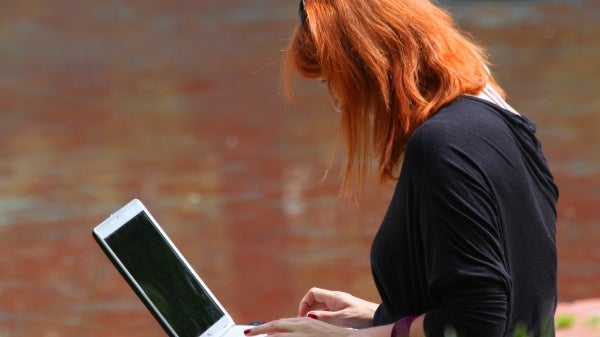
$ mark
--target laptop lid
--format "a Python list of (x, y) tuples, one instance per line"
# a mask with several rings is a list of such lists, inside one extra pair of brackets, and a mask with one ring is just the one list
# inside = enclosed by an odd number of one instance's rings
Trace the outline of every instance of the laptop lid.
[(140, 201), (136, 199), (130, 202), (93, 229), (93, 235), (100, 246), (131, 287), (168, 334), (173, 337), (201, 337), (218, 336), (234, 325), (233, 320), (178, 250), (163, 230)]

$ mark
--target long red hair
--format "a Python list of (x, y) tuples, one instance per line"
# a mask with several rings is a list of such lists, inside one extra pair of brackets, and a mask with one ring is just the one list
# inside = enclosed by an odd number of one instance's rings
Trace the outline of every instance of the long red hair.
[(283, 75), (288, 94), (290, 94), (291, 75), (296, 72), (305, 77), (326, 79), (330, 91), (338, 96), (343, 104), (340, 129), (346, 143), (347, 159), (343, 173), (342, 192), (347, 192), (349, 186), (356, 182), (354, 193), (359, 191), (373, 158), (378, 160), (378, 176), (381, 182), (396, 178), (409, 137), (425, 121), (443, 106), (462, 94), (478, 94), (488, 82), (503, 94), (486, 69), (488, 62), (482, 48), (458, 30), (449, 13), (426, 0), (305, 0), (306, 20), (296, 28), (286, 53)]

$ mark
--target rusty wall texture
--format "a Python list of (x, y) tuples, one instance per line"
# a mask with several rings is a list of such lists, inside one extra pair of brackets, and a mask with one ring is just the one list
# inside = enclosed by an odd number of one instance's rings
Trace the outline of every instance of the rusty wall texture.
[[(145, 202), (191, 263), (239, 323), (295, 315), (298, 299), (313, 285), (348, 291), (376, 301), (369, 269), (368, 249), (392, 190), (368, 185), (360, 207), (337, 203), (337, 163), (327, 178), (322, 181), (336, 135), (338, 119), (330, 106), (323, 84), (298, 80), (294, 103), (282, 99), (279, 76), (281, 52), (297, 20), (297, 1), (268, 0), (134, 1), (4, 0), (0, 12), (0, 337), (46, 336), (163, 336), (162, 331), (91, 239), (91, 228), (128, 200), (138, 198)], [(597, 152), (600, 144), (600, 1), (576, 1), (489, 1), (449, 3), (461, 26), (489, 48), (494, 71), (516, 108), (536, 121), (538, 133), (561, 190), (558, 230), (560, 300), (600, 297), (600, 159)]]

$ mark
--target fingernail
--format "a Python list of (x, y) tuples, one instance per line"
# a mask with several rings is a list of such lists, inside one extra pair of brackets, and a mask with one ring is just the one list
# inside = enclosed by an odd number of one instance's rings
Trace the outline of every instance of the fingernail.
[(248, 329), (243, 331), (244, 335), (247, 335), (251, 333), (252, 329)]
[(314, 319), (318, 319), (317, 315), (313, 313), (309, 313), (306, 315), (310, 318)]

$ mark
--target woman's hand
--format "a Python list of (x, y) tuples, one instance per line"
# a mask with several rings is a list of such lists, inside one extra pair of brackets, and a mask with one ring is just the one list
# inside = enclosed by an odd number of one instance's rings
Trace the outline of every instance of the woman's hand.
[(347, 329), (306, 317), (294, 318), (280, 319), (260, 325), (244, 331), (245, 336), (254, 336), (262, 334), (275, 337), (279, 336), (318, 337), (324, 336), (333, 337), (349, 337), (356, 333), (358, 330)]
[(311, 288), (300, 302), (298, 316), (303, 317), (307, 316), (314, 319), (336, 325), (341, 326), (359, 329), (371, 326), (374, 314), (378, 304), (363, 300), (346, 293), (338, 291), (333, 291), (317, 288)]

